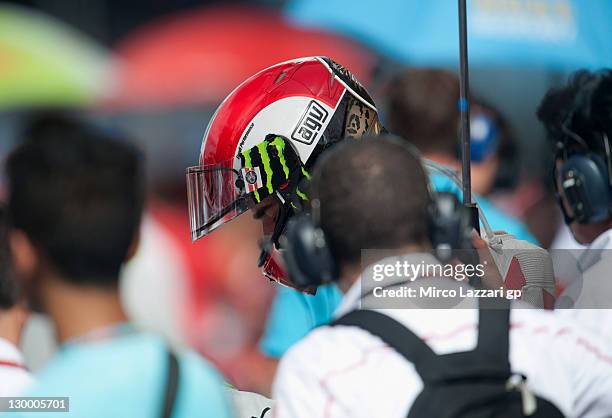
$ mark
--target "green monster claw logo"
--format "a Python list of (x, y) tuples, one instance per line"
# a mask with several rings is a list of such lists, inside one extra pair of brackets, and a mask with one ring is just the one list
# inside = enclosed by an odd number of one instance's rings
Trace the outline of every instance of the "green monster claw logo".
[[(296, 188), (296, 193), (298, 197), (305, 201), (308, 201), (308, 198), (306, 194), (299, 190), (299, 186), (297, 187)], [(301, 172), (304, 177), (309, 180), (311, 179), (311, 177), (307, 170), (302, 166), (301, 167)]]
[(297, 196), (301, 198), (302, 200), (307, 201), (308, 199), (307, 195), (299, 190), (299, 188), (296, 188), (296, 192)]
[[(298, 178), (303, 177), (310, 179), (310, 175), (302, 164), (297, 154), (291, 146), (287, 146), (286, 139), (280, 136), (269, 136), (254, 147), (240, 153), (239, 156), (243, 168), (251, 168), (258, 167), (261, 171), (262, 181), (265, 186), (253, 191), (252, 195), (257, 203), (261, 202), (265, 197), (271, 195), (290, 179), (292, 173), (297, 174)], [(308, 200), (307, 196), (294, 185), (296, 195), (303, 200)]]
[[(290, 178), (289, 177), (289, 169), (286, 163), (286, 161), (284, 155), (285, 146), (285, 142), (281, 137), (277, 136), (276, 136), (274, 140), (271, 143), (271, 145), (275, 146), (278, 152), (279, 158), (279, 160), (282, 166), (286, 179)], [(304, 171), (303, 167), (301, 171)]]

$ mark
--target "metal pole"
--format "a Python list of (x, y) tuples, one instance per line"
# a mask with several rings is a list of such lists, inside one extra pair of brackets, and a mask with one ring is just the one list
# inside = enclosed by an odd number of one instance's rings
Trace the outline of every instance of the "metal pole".
[(460, 97), (459, 101), (460, 115), (460, 137), (461, 145), (463, 200), (464, 205), (472, 205), (471, 186), (471, 174), (470, 135), (469, 82), (468, 56), (467, 35), (467, 21), (466, 0), (458, 0), (459, 20), (459, 36), (460, 58)]

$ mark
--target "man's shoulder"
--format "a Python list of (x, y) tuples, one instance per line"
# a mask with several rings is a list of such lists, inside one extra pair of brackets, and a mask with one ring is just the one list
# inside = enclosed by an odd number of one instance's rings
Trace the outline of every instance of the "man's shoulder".
[(514, 301), (512, 306), (511, 315), (511, 332), (524, 333), (523, 339), (528, 340), (532, 337), (541, 337), (547, 339), (556, 339), (568, 335), (582, 335), (585, 331), (575, 319), (556, 310), (550, 310), (536, 309), (522, 301)]
[[(364, 353), (383, 348), (389, 348), (383, 341), (368, 332), (354, 326), (321, 326), (310, 332), (305, 338), (290, 349), (285, 356), (287, 362), (318, 365), (314, 369), (323, 370), (342, 364), (354, 363), (363, 357)], [(464, 309), (457, 312), (453, 311), (443, 312), (436, 310), (429, 310), (425, 312), (413, 312), (409, 321), (405, 313), (392, 311), (384, 312), (412, 330), (416, 335), (426, 338), (428, 344), (442, 353), (469, 350), (476, 341), (477, 329), (477, 310)], [(518, 337), (511, 340), (512, 344), (528, 346), (535, 343), (550, 344), (554, 347), (555, 343), (567, 339), (573, 343), (569, 346), (558, 347), (555, 349), (570, 352), (577, 346), (576, 341), (592, 340), (594, 344), (601, 344), (602, 340), (585, 329), (574, 319), (549, 311), (533, 309), (520, 302), (514, 304), (511, 314), (510, 332)], [(439, 326), (445, 317), (447, 321), (443, 326)], [(416, 321), (414, 317), (419, 315), (420, 321)]]
[(320, 347), (326, 351), (329, 346), (346, 348), (344, 346), (350, 347), (363, 348), (369, 348), (372, 346), (379, 346), (385, 344), (380, 340), (369, 333), (355, 326), (325, 324), (314, 329), (305, 337), (303, 341), (296, 345), (311, 348)]
[[(585, 322), (600, 320), (605, 322), (609, 317), (611, 313), (604, 310), (590, 310), (573, 309), (550, 311), (526, 308), (512, 309), (511, 324), (511, 332), (515, 337), (510, 340), (521, 351), (528, 352), (530, 357), (539, 359), (543, 362), (554, 360), (556, 365), (571, 370), (581, 366), (581, 364), (570, 361), (561, 361), (560, 359), (570, 360), (575, 356), (588, 356), (596, 363), (601, 363), (610, 373), (612, 365), (612, 346), (602, 337), (603, 333), (593, 327), (588, 326)], [(602, 370), (594, 370), (590, 372), (597, 373)]]
[[(377, 354), (383, 353), (387, 354), (390, 349), (382, 340), (357, 327), (337, 326), (324, 325), (312, 330), (306, 337), (289, 349), (281, 359), (279, 370), (279, 375), (287, 376), (293, 374), (307, 376), (311, 379), (320, 380), (335, 372), (351, 368), (358, 364), (363, 368), (367, 368), (373, 364)], [(394, 353), (391, 353), (391, 361), (396, 361)]]
[(1, 370), (0, 377), (0, 396), (16, 396), (24, 394), (27, 390), (35, 384), (35, 381), (31, 373), (26, 370), (18, 368), (4, 367), (5, 370)]
[[(406, 411), (412, 395), (415, 396), (421, 386), (418, 376), (411, 364), (402, 358), (380, 339), (359, 328), (351, 326), (321, 326), (310, 333), (283, 356), (273, 386), (273, 393), (277, 402), (277, 409), (279, 416), (297, 416), (295, 411), (300, 411), (300, 416), (320, 416), (333, 410), (342, 410), (341, 416), (396, 416), (398, 411)], [(396, 388), (401, 391), (401, 395), (396, 396)], [(387, 382), (383, 385), (378, 385), (379, 382)]]
[[(169, 361), (168, 350), (170, 349), (160, 337), (144, 334), (129, 337), (125, 340), (110, 341), (106, 344), (77, 347), (70, 347), (59, 353), (41, 373), (38, 381), (26, 395), (31, 396), (66, 396), (70, 398), (71, 410), (83, 412), (98, 409), (102, 412), (108, 412), (107, 416), (128, 417), (130, 413), (140, 409), (144, 415), (164, 392)], [(180, 411), (192, 411), (204, 408), (211, 411), (218, 411), (219, 416), (225, 416), (220, 412), (229, 410), (228, 399), (222, 377), (210, 363), (190, 350), (175, 350), (179, 365)], [(123, 404), (123, 409), (114, 410), (115, 405)], [(176, 416), (186, 416), (181, 413)]]
[(26, 388), (31, 386), (33, 382), (33, 378), (30, 372), (25, 368), (23, 354), (15, 344), (4, 338), (0, 337), (0, 358), (7, 364), (0, 366), (0, 396), (15, 396), (23, 392)]

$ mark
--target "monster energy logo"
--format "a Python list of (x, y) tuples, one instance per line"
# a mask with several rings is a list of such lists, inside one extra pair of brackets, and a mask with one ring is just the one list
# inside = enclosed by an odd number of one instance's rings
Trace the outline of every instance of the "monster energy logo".
[(239, 154), (243, 168), (248, 168), (259, 167), (263, 171), (261, 174), (264, 187), (253, 191), (253, 196), (258, 203), (267, 196), (273, 194), (276, 189), (288, 180), (291, 172), (289, 165), (294, 166), (294, 161), (286, 156), (286, 144), (283, 138), (277, 136), (273, 138), (265, 140), (254, 147)]

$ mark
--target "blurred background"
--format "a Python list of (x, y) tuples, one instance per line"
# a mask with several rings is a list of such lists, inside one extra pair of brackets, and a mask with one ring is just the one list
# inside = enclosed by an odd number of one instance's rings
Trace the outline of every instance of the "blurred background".
[[(388, 80), (408, 67), (436, 67), (456, 71), (458, 60), (456, 1), (378, 0), (374, 6), (367, 0), (274, 0), (229, 1), (175, 0), (27, 0), (0, 2), (0, 164), (19, 140), (24, 124), (31, 115), (55, 109), (76, 114), (106, 129), (124, 133), (147, 154), (149, 195), (139, 254), (124, 270), (122, 288), (129, 314), (143, 326), (166, 334), (176, 345), (189, 344), (210, 357), (228, 374), (235, 362), (254, 350), (261, 335), (275, 288), (264, 280), (256, 266), (260, 225), (245, 215), (195, 245), (190, 242), (186, 204), (185, 167), (196, 164), (203, 132), (217, 105), (237, 84), (256, 72), (275, 63), (300, 56), (327, 55), (349, 68), (370, 91), (385, 115), (385, 94), (393, 87)], [(612, 2), (605, 0), (469, 0), (468, 12), (472, 94), (496, 113), (503, 127), (503, 139), (491, 149), (496, 161), (489, 186), (479, 191), (508, 212), (523, 220), (544, 248), (575, 246), (562, 226), (550, 182), (550, 152), (534, 112), (547, 89), (563, 83), (571, 71), (612, 66)], [(54, 350), (51, 331), (41, 318), (31, 324), (24, 348), (31, 368), (37, 370)], [(5, 185), (0, 175), (0, 194)]]

